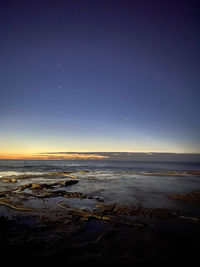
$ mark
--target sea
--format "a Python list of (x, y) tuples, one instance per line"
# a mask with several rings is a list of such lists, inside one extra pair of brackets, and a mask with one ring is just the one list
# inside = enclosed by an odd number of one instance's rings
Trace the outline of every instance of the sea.
[[(23, 174), (27, 176), (26, 182), (32, 182), (36, 183), (49, 182), (48, 178), (46, 174), (52, 172), (71, 172), (79, 181), (78, 183), (68, 187), (66, 191), (80, 192), (92, 197), (101, 198), (106, 203), (138, 204), (146, 207), (175, 209), (186, 212), (189, 216), (196, 216), (200, 217), (200, 205), (197, 203), (186, 203), (182, 201), (175, 200), (170, 197), (171, 194), (190, 193), (200, 189), (200, 176), (190, 172), (200, 170), (200, 162), (146, 162), (128, 161), (96, 160), (0, 160), (0, 193), (7, 190), (11, 187), (16, 185), (16, 183), (4, 183), (3, 180), (7, 177), (17, 177)], [(89, 202), (83, 205), (90, 206)], [(57, 177), (52, 178), (56, 181)], [(23, 183), (19, 180), (18, 184)], [(79, 203), (84, 200), (79, 200)]]

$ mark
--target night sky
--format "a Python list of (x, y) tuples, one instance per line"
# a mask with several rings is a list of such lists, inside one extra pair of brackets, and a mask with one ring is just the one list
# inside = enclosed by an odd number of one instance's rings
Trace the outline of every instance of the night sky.
[(200, 1), (167, 1), (133, 1), (102, 0), (62, 1), (5, 1), (0, 2), (0, 125), (0, 153), (34, 153), (60, 151), (104, 151), (177, 152), (196, 153), (200, 152), (200, 16)]

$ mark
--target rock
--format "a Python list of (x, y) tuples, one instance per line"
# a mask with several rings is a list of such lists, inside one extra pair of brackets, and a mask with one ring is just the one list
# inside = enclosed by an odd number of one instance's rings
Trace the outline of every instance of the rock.
[(59, 190), (53, 191), (53, 190), (51, 191), (43, 191), (39, 194), (35, 195), (36, 197), (41, 198), (51, 198), (61, 196), (65, 198), (87, 198), (87, 195), (84, 194), (79, 192), (67, 192), (63, 190)]
[(117, 215), (134, 216), (138, 216), (150, 218), (170, 218), (178, 216), (178, 212), (174, 210), (162, 209), (145, 208), (140, 205), (131, 205), (115, 204), (107, 205), (103, 203), (97, 203), (96, 205), (97, 211), (101, 212), (104, 215)]
[(50, 189), (54, 186), (58, 184), (59, 183), (55, 183), (45, 184), (47, 183), (41, 184), (33, 184), (35, 183), (29, 185), (31, 186), (27, 187), (31, 190), (37, 190)]
[(37, 197), (40, 198), (52, 198), (60, 196), (64, 196), (66, 193), (66, 191), (58, 190), (56, 191), (42, 191), (41, 194), (34, 195)]
[(58, 184), (62, 186), (66, 186), (75, 184), (79, 182), (78, 180), (64, 180), (66, 181), (62, 181), (58, 183)]
[(173, 194), (168, 196), (172, 198), (172, 199), (186, 201), (192, 201), (190, 202), (195, 201), (195, 202), (198, 201), (199, 203), (200, 199), (200, 191), (196, 191), (191, 193), (185, 194)]
[(179, 212), (175, 210), (161, 209), (152, 209), (151, 213), (151, 217), (161, 219), (167, 219), (174, 218), (179, 216)]
[(198, 171), (182, 171), (184, 172), (176, 171), (168, 171), (152, 172), (143, 172), (144, 175), (163, 176), (175, 176), (179, 177), (191, 175), (198, 176), (200, 176), (200, 170), (196, 170)]
[(79, 192), (64, 192), (66, 193), (62, 196), (65, 198), (85, 198), (88, 196), (84, 194)]
[(23, 205), (16, 205), (16, 204), (9, 201), (9, 200), (5, 198), (0, 200), (0, 205), (6, 206), (13, 209), (21, 211), (32, 211), (32, 209), (28, 207), (24, 207)]
[(45, 186), (44, 185), (40, 184), (32, 184), (29, 189), (33, 190), (37, 189), (41, 189)]
[(104, 201), (104, 199), (100, 197), (96, 196), (91, 196), (87, 198), (92, 199), (93, 199), (97, 201), (97, 202), (101, 202), (102, 204)]
[(115, 206), (115, 204), (111, 204), (109, 205), (105, 204), (102, 202), (98, 202), (96, 205), (97, 210), (104, 214), (107, 213), (112, 213)]
[(55, 186), (59, 185), (62, 186), (67, 186), (75, 184), (79, 182), (78, 180), (64, 180), (66, 181), (61, 181), (53, 183), (45, 183), (41, 184), (31, 183), (24, 185), (20, 186), (19, 189), (21, 191), (22, 191), (28, 188), (28, 189), (32, 190), (36, 190), (51, 189)]
[(138, 211), (139, 206), (131, 206), (119, 204), (116, 204), (114, 207), (113, 212), (114, 214), (125, 215), (136, 215), (134, 214), (139, 212)]
[(73, 175), (65, 174), (62, 175), (65, 176), (66, 176), (70, 178), (75, 178), (76, 180), (77, 177)]
[(69, 174), (74, 173), (71, 171), (65, 171), (63, 172), (50, 172), (49, 171), (48, 176), (58, 176), (63, 177), (61, 176), (66, 176), (70, 178), (75, 178), (77, 177)]
[(20, 191), (24, 191), (26, 189), (30, 189), (30, 188), (32, 185), (32, 183), (30, 183), (28, 184), (22, 185), (18, 187), (19, 192)]
[(7, 183), (16, 183), (17, 182), (17, 178), (5, 178), (1, 180), (0, 181)]

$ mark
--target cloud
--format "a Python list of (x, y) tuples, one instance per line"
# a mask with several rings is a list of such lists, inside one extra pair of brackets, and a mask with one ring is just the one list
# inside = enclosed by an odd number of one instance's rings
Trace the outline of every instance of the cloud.
[(107, 159), (110, 157), (103, 155), (91, 153), (82, 153), (64, 152), (50, 152), (48, 153), (43, 153), (37, 154), (34, 156), (41, 158), (39, 159), (44, 159), (44, 158), (49, 160), (53, 159), (66, 160), (77, 160), (81, 159), (86, 160), (105, 159)]

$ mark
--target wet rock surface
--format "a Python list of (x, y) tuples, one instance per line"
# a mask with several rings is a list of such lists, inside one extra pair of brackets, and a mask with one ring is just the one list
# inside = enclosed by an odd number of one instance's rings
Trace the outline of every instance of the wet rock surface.
[(105, 214), (109, 214), (109, 213), (117, 215), (137, 216), (139, 216), (149, 218), (169, 219), (170, 218), (178, 217), (179, 215), (178, 211), (175, 210), (161, 209), (146, 208), (141, 206), (142, 205), (124, 205), (120, 204), (106, 205), (102, 203), (99, 203), (95, 206), (97, 206), (97, 208)]
[[(168, 266), (175, 263), (179, 266), (189, 266), (198, 259), (198, 248), (200, 233), (200, 219), (186, 216), (173, 209), (163, 209), (149, 208), (138, 205), (115, 203), (108, 204), (101, 198), (97, 196), (89, 196), (85, 193), (73, 191), (73, 186), (80, 181), (70, 172), (53, 172), (47, 174), (48, 178), (55, 176), (62, 179), (52, 182), (29, 182), (15, 185), (20, 180), (26, 181), (26, 176), (22, 175), (14, 182), (8, 178), (8, 183), (14, 183), (12, 189), (0, 193), (0, 248), (2, 255), (2, 261), (5, 262), (4, 266), (16, 264), (27, 265), (31, 259), (32, 264), (63, 264), (68, 266), (93, 265), (97, 266), (118, 264), (122, 266), (126, 265), (139, 266)], [(85, 208), (84, 203), (94, 203), (94, 208)], [(77, 200), (83, 205), (78, 207), (71, 205)], [(199, 191), (195, 193), (195, 197), (199, 198)], [(175, 199), (182, 199), (176, 195)], [(182, 198), (189, 198), (187, 195)]]
[(26, 265), (30, 261), (35, 264), (60, 264), (70, 266), (81, 266), (84, 264), (96, 266), (109, 265), (115, 264), (123, 266), (126, 264), (136, 266), (167, 266), (177, 264), (177, 266), (192, 266), (198, 259), (199, 225), (196, 223), (175, 221), (166, 223), (147, 224), (143, 227), (139, 227), (134, 225), (120, 224), (115, 221), (104, 221), (93, 219), (87, 221), (80, 219), (80, 214), (75, 214), (69, 211), (64, 214), (55, 213), (52, 217), (24, 215), (16, 218), (13, 220), (8, 220), (4, 217), (0, 217), (0, 234), (1, 242), (0, 247), (2, 255), (1, 260), (9, 264), (15, 264)]

